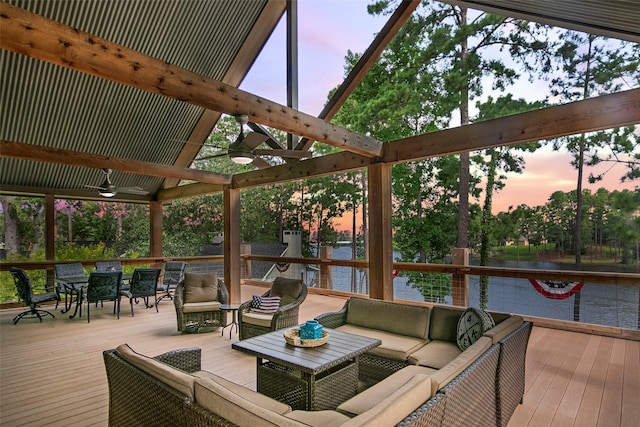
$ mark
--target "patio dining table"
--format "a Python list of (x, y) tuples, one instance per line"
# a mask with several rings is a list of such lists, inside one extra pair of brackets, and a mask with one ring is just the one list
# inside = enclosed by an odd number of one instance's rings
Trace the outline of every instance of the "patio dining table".
[(74, 312), (68, 318), (73, 319), (79, 312), (80, 318), (82, 314), (82, 309), (81, 307), (84, 290), (88, 285), (88, 276), (77, 276), (75, 277), (69, 277), (62, 279), (57, 279), (57, 282), (64, 286), (66, 291), (71, 297), (68, 303), (65, 296), (65, 307), (60, 311), (64, 314), (70, 311), (74, 296), (76, 302)]
[[(69, 317), (71, 320), (77, 316), (82, 317), (82, 304), (84, 296), (84, 292), (88, 285), (88, 276), (84, 275), (82, 276), (70, 277), (62, 279), (57, 279), (58, 282), (64, 286), (67, 291), (71, 296), (69, 303), (65, 300), (65, 308), (60, 312), (64, 314), (70, 311), (74, 296), (75, 294), (75, 305), (74, 312)], [(128, 284), (133, 274), (122, 274), (122, 282), (121, 286), (126, 287), (125, 280)]]

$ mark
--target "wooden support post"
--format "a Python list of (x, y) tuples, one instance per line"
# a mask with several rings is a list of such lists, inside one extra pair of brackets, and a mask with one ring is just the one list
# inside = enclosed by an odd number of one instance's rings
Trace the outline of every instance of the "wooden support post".
[(392, 216), (392, 197), (391, 164), (377, 163), (368, 167), (369, 211), (369, 296), (376, 299), (393, 300), (393, 261), (392, 226), (391, 222)]
[[(469, 304), (469, 294), (468, 290), (469, 286), (469, 279), (467, 274), (452, 274), (452, 305), (462, 307), (467, 307)], [(464, 267), (469, 265), (469, 248), (454, 248), (452, 252), (452, 264), (458, 266)]]
[(162, 202), (158, 201), (152, 201), (149, 205), (150, 227), (150, 257), (159, 257), (163, 256), (163, 240), (162, 236), (163, 228)]
[[(251, 266), (251, 260), (247, 259), (242, 263), (241, 268), (241, 279), (251, 279), (252, 275)], [(251, 244), (240, 244), (240, 250), (242, 255), (252, 255), (252, 249)]]
[[(45, 259), (48, 261), (54, 261), (55, 259), (55, 198), (53, 194), (45, 194)], [(53, 291), (54, 287), (54, 273), (53, 269), (46, 269), (46, 283), (45, 287), (47, 291)]]
[(227, 187), (224, 190), (224, 282), (228, 289), (230, 296), (230, 302), (235, 303), (241, 302), (241, 298), (240, 243), (240, 190)]
[[(321, 263), (320, 268), (320, 288), (325, 289), (333, 289), (332, 268), (330, 264)], [(328, 246), (320, 246), (320, 258), (324, 260), (325, 259), (332, 259), (332, 247)]]

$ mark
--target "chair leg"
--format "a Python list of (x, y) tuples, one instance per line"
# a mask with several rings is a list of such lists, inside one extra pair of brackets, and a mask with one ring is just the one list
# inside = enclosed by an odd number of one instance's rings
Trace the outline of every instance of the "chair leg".
[(134, 317), (133, 299), (131, 297), (130, 299), (130, 303), (131, 313), (132, 317)]

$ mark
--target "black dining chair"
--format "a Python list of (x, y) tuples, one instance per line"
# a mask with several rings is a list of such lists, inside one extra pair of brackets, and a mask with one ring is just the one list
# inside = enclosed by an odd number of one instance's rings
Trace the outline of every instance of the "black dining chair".
[(161, 292), (161, 295), (155, 301), (156, 306), (162, 299), (167, 298), (173, 301), (173, 294), (177, 286), (184, 281), (184, 276), (187, 264), (181, 261), (166, 261), (164, 268), (164, 273), (161, 281), (158, 285), (157, 290)]
[(119, 319), (120, 310), (121, 286), (122, 272), (94, 272), (89, 275), (88, 284), (85, 293), (86, 293), (87, 307), (87, 321), (90, 322), (90, 308), (92, 303), (107, 301), (114, 301), (114, 314), (116, 314), (118, 319)]
[(14, 280), (19, 299), (23, 301), (24, 305), (30, 308), (14, 317), (13, 322), (15, 324), (25, 316), (30, 315), (31, 318), (38, 318), (42, 324), (42, 316), (50, 315), (53, 319), (55, 316), (48, 311), (39, 309), (36, 307), (41, 303), (49, 301), (56, 301), (56, 310), (60, 299), (56, 292), (49, 292), (38, 294), (33, 294), (33, 291), (29, 277), (23, 269), (15, 268), (11, 268), (10, 273)]
[[(122, 291), (122, 295), (128, 298), (130, 303), (132, 316), (134, 316), (134, 312), (133, 305), (134, 301), (141, 297), (144, 301), (146, 309), (147, 308), (153, 307), (153, 299), (151, 304), (149, 304), (149, 297), (155, 299), (157, 291), (158, 279), (162, 270), (158, 268), (136, 268), (134, 271), (129, 284), (128, 289)], [(159, 311), (156, 304), (156, 311)]]

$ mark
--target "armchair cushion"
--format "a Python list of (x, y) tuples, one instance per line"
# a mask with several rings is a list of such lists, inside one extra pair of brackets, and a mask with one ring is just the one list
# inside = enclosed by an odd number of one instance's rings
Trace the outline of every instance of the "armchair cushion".
[(207, 302), (187, 303), (182, 304), (182, 309), (183, 313), (195, 313), (215, 311), (219, 311), (221, 303), (217, 301), (211, 301)]
[(271, 327), (271, 322), (274, 314), (257, 313), (252, 311), (249, 311), (241, 313), (242, 318), (242, 322), (247, 324), (269, 328)]
[(185, 290), (185, 303), (191, 303), (210, 302), (218, 300), (218, 281), (217, 274), (215, 271), (208, 273), (185, 273), (185, 278), (184, 282)]
[(277, 277), (274, 281), (268, 296), (277, 296), (281, 297), (280, 306), (284, 306), (293, 302), (299, 297), (303, 286), (302, 280), (298, 279), (289, 279), (281, 277)]

